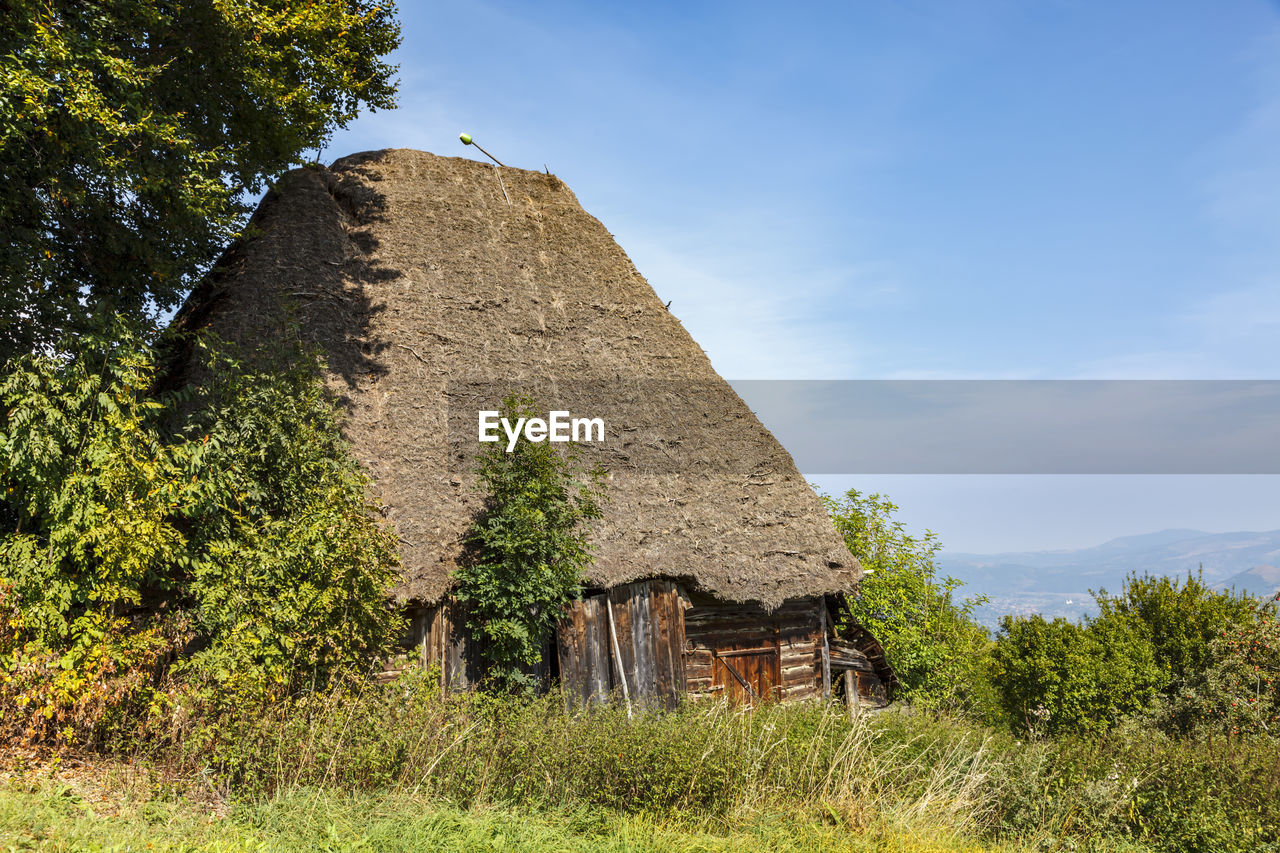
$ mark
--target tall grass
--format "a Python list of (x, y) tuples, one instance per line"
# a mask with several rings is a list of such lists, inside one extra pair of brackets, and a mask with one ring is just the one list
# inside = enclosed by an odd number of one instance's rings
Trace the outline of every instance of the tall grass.
[(1270, 737), (1201, 739), (1169, 736), (1134, 721), (1102, 735), (1025, 743), (973, 723), (899, 709), (849, 719), (843, 710), (818, 703), (746, 709), (715, 703), (687, 703), (672, 711), (647, 711), (631, 719), (617, 706), (568, 707), (559, 693), (519, 702), (478, 693), (441, 696), (430, 674), (411, 673), (388, 685), (356, 680), (325, 693), (304, 695), (275, 706), (184, 716), (142, 763), (164, 788), (190, 796), (199, 789), (221, 801), (248, 804), (351, 801), (419, 804), (424, 809), (470, 813), (593, 815), (614, 825), (629, 821), (725, 836), (762, 824), (834, 829), (851, 837), (909, 838), (948, 850), (976, 840), (1024, 849), (1247, 853), (1280, 850), (1280, 742)]
[(168, 747), (152, 759), (171, 779), (206, 779), (218, 792), (269, 798), (304, 789), (384, 793), (424, 798), (458, 807), (533, 807), (555, 811), (589, 808), (636, 815), (673, 816), (725, 827), (767, 812), (864, 829), (871, 827), (932, 828), (941, 834), (970, 834), (992, 825), (997, 808), (991, 756), (983, 735), (959, 731), (944, 739), (925, 731), (889, 738), (869, 714), (854, 717), (818, 704), (747, 709), (721, 704), (686, 704), (673, 711), (650, 711), (629, 720), (624, 709), (607, 705), (568, 709), (561, 694), (550, 694), (531, 701), (506, 700), (478, 693), (441, 696), (427, 676), (411, 676), (389, 685), (358, 683), (268, 709), (224, 715), (211, 723), (175, 732)]

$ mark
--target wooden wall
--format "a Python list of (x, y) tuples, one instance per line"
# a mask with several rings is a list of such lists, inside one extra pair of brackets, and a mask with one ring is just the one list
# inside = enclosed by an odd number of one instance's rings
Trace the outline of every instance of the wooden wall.
[(878, 667), (867, 655), (852, 642), (833, 639), (830, 643), (830, 654), (831, 666), (834, 672), (841, 674), (846, 670), (853, 671), (859, 701), (875, 705), (883, 705), (889, 702), (888, 688), (877, 671)]
[[(624, 672), (627, 696), (634, 705), (654, 704), (671, 707), (686, 693), (695, 698), (726, 697), (734, 701), (791, 701), (824, 696), (823, 648), (825, 604), (820, 598), (789, 600), (772, 613), (754, 604), (729, 603), (703, 596), (692, 597), (674, 580), (645, 580), (619, 586), (572, 603), (558, 629), (554, 649), (540, 677), (555, 675), (550, 668), (555, 665), (564, 690), (583, 704), (621, 698)], [(411, 627), (406, 643), (424, 667), (439, 666), (446, 690), (466, 689), (476, 682), (480, 670), (476, 644), (468, 642), (461, 605), (447, 599), (436, 605), (411, 609)], [(886, 687), (877, 676), (877, 667), (857, 645), (831, 641), (829, 659), (837, 681), (845, 667), (859, 671), (859, 691), (874, 701), (885, 701)]]
[(612, 692), (623, 693), (632, 704), (674, 706), (685, 689), (683, 652), (685, 644), (683, 612), (687, 601), (674, 581), (648, 580), (622, 585), (570, 605), (557, 633), (558, 660), (562, 687), (583, 702), (606, 701)]
[(788, 701), (822, 695), (822, 680), (820, 599), (792, 599), (770, 614), (758, 605), (725, 603), (709, 599), (695, 604), (685, 612), (687, 690), (693, 696), (727, 696), (732, 699), (751, 699), (734, 675), (735, 671), (753, 684), (753, 692), (763, 692), (769, 695), (754, 698)]
[(425, 670), (435, 665), (440, 669), (443, 687), (447, 690), (464, 690), (478, 681), (480, 668), (476, 645), (469, 642), (465, 626), (463, 604), (447, 598), (434, 605), (411, 608), (408, 612), (410, 625), (405, 644), (418, 659)]

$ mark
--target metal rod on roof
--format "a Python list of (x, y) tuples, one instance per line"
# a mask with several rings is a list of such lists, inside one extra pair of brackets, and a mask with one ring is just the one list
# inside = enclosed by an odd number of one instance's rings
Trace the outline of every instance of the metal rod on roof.
[(477, 148), (496, 164), (501, 167), (505, 167), (505, 164), (502, 163), (495, 157), (473, 140), (469, 134), (463, 133), (458, 138), (466, 145), (471, 145)]

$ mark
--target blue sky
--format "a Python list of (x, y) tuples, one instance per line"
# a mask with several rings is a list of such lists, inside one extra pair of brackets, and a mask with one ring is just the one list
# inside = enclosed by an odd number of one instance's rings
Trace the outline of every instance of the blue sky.
[[(333, 139), (322, 160), (369, 148), (409, 147), (469, 157), (456, 135), (466, 130), (507, 164), (556, 172), (609, 229), (728, 379), (997, 378), (1280, 378), (1280, 5), (1264, 2), (908, 2), (825, 4), (687, 3), (402, 3), (401, 109), (362, 117)], [(1043, 478), (891, 477), (819, 478), (828, 491), (854, 486), (888, 491), (912, 527), (932, 527), (950, 547), (971, 551), (1088, 545), (1112, 536), (1178, 526), (1218, 530), (1280, 527), (1280, 485), (1274, 477)]]

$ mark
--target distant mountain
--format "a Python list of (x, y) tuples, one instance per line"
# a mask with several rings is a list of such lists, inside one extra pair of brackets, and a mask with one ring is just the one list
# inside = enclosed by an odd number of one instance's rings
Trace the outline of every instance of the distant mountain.
[[(938, 563), (942, 571), (966, 583), (962, 595), (987, 594), (992, 600), (978, 613), (983, 623), (994, 628), (1002, 614), (1041, 613), (1047, 617), (1060, 616), (1075, 619), (1095, 611), (1089, 590), (1119, 591), (1127, 574), (1184, 575), (1202, 568), (1206, 583), (1226, 589), (1234, 578), (1280, 564), (1280, 530), (1267, 532), (1208, 533), (1196, 530), (1178, 529), (1115, 539), (1094, 547), (1070, 550), (981, 554), (942, 552)], [(1244, 589), (1246, 584), (1264, 584), (1271, 575), (1265, 572), (1236, 581), (1237, 588)]]
[(1261, 598), (1273, 596), (1280, 591), (1280, 567), (1273, 565), (1258, 565), (1246, 571), (1237, 574), (1217, 585), (1219, 588), (1228, 589), (1232, 588)]

